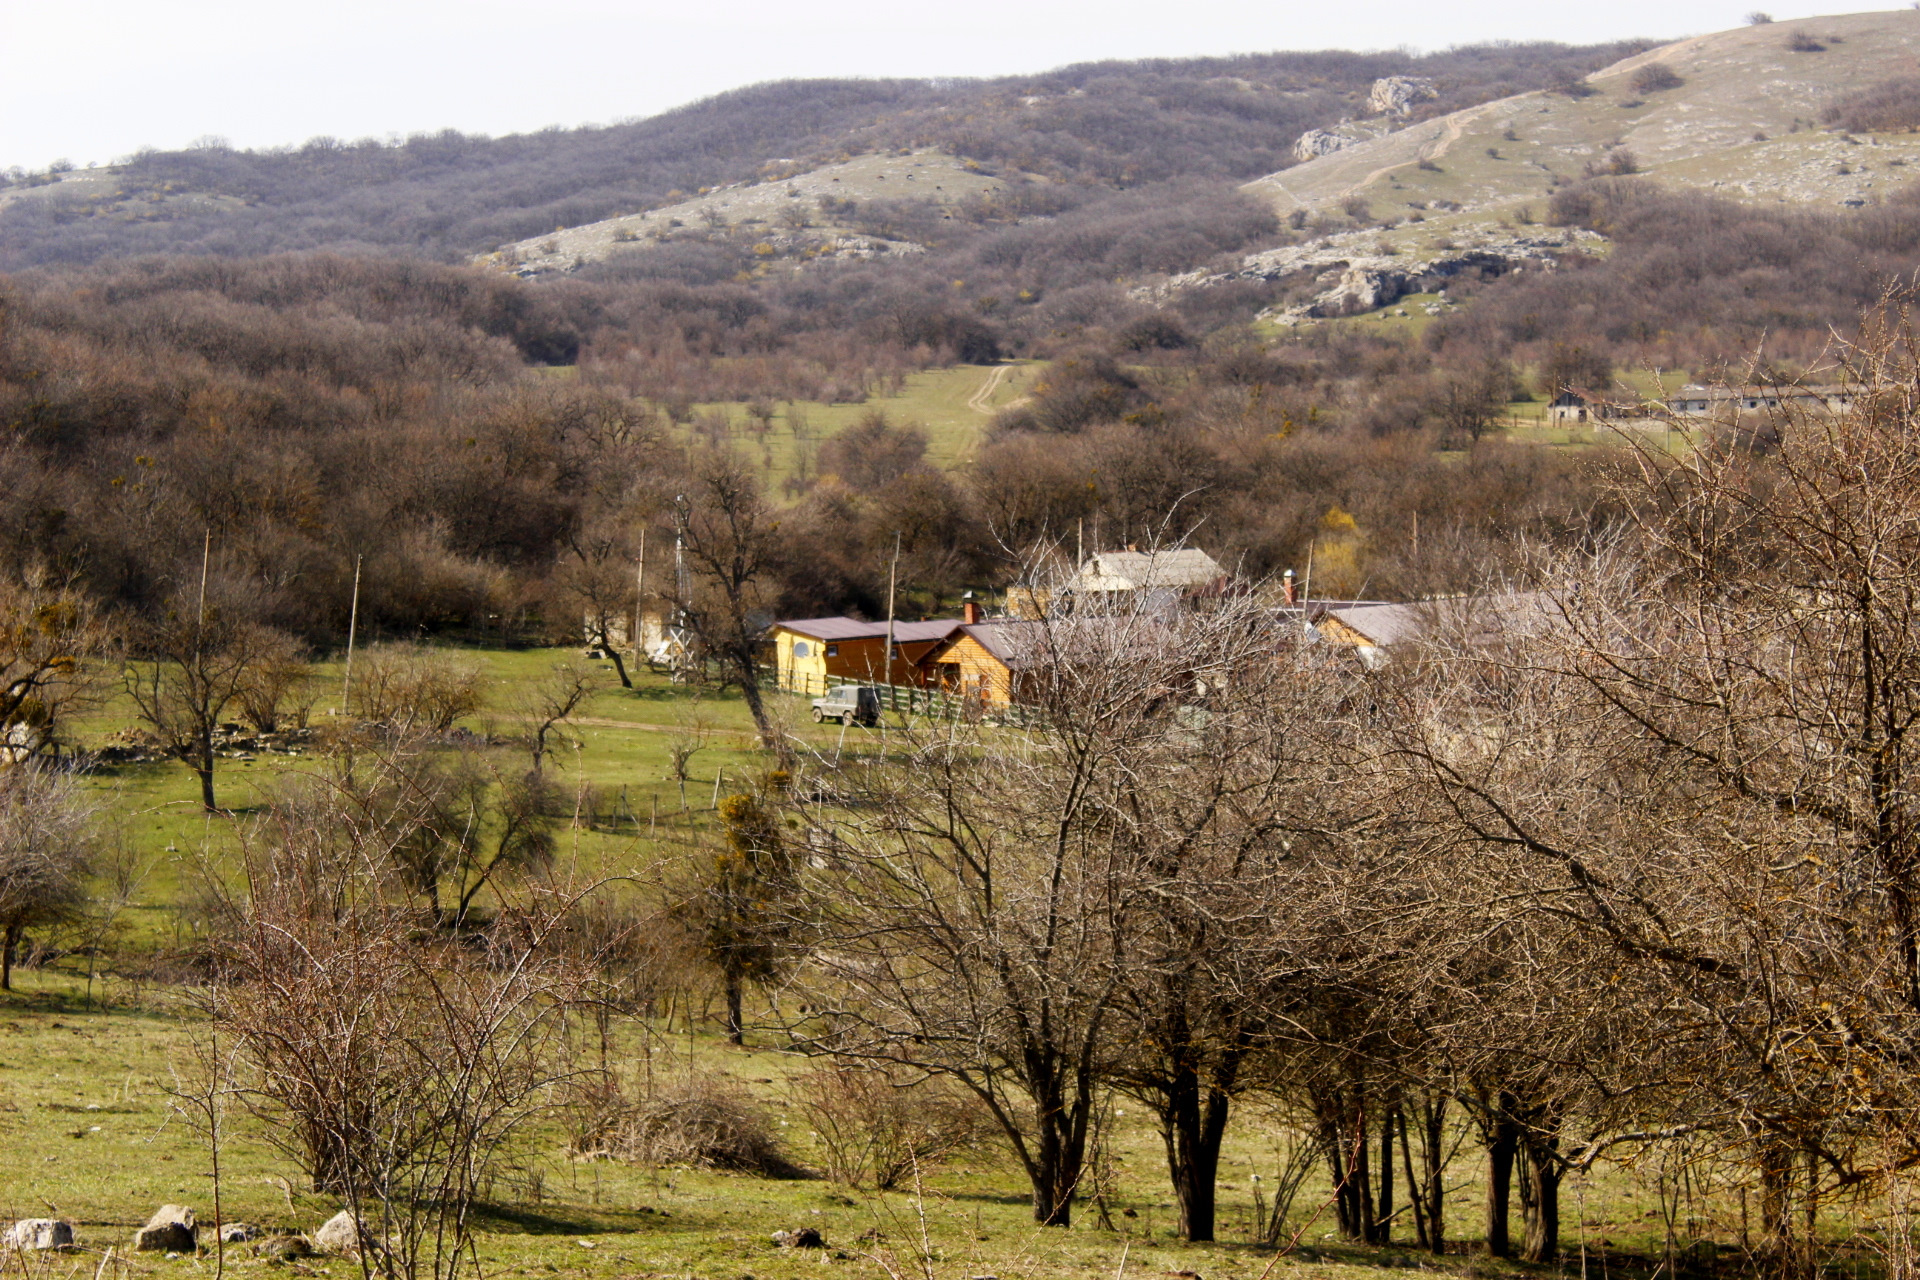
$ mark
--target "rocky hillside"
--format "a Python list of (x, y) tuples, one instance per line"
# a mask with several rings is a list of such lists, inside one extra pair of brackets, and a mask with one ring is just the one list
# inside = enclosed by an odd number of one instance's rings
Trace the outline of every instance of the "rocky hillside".
[(1699, 187), (1761, 199), (1797, 202), (1863, 202), (1908, 180), (1903, 168), (1920, 158), (1920, 134), (1849, 138), (1821, 129), (1822, 110), (1839, 96), (1913, 71), (1920, 48), (1920, 12), (1900, 10), (1747, 26), (1654, 48), (1561, 87), (1516, 95), (1365, 138), (1248, 184), (1282, 211), (1329, 211), (1359, 199), (1377, 216), (1405, 218), (1459, 205), (1471, 213), (1538, 207), (1557, 185), (1599, 172), (1636, 170), (1666, 184)]
[(902, 201), (934, 206), (944, 218), (969, 201), (988, 201), (1005, 189), (1006, 182), (972, 162), (935, 150), (865, 156), (835, 164), (710, 188), (691, 198), (644, 212), (627, 214), (518, 241), (477, 257), (475, 261), (529, 278), (564, 272), (683, 237), (716, 232), (751, 233), (757, 256), (769, 261), (805, 262), (923, 252), (920, 242), (900, 235), (884, 235), (850, 224), (847, 215), (875, 201)]
[(1174, 288), (1313, 272), (1318, 290), (1306, 301), (1274, 313), (1277, 319), (1297, 320), (1367, 311), (1415, 291), (1437, 288), (1462, 270), (1489, 273), (1551, 264), (1551, 255), (1570, 250), (1605, 251), (1600, 237), (1537, 228), (1555, 191), (1587, 177), (1638, 173), (1660, 184), (1773, 204), (1860, 208), (1920, 177), (1920, 133), (1848, 134), (1822, 121), (1836, 100), (1913, 71), (1920, 48), (1920, 12), (1904, 10), (1758, 24), (1655, 47), (1578, 79), (1422, 120), (1415, 110), (1432, 91), (1425, 81), (1401, 77), (1378, 83), (1365, 113), (1297, 140), (1300, 163), (1245, 185), (1296, 227), (1323, 232), (1310, 243), (1252, 256), (1237, 270), (1203, 272), (1174, 281)]

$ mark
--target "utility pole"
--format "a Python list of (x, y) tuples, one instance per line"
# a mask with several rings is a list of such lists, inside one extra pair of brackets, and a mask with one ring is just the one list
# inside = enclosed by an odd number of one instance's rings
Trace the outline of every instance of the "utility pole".
[(346, 715), (350, 710), (350, 692), (351, 672), (357, 629), (357, 612), (360, 587), (362, 558), (359, 554), (356, 558), (350, 613), (349, 641), (347, 649), (343, 681), (341, 714)]
[(204, 629), (206, 609), (206, 600), (210, 561), (211, 531), (210, 527), (206, 529), (203, 547), (203, 562), (199, 588), (196, 622), (196, 659), (199, 653)]
[(887, 607), (887, 630), (884, 660), (885, 680), (890, 689), (893, 685), (893, 669), (895, 638), (895, 594), (897, 578), (897, 567), (902, 535), (897, 529), (890, 568)]
[(643, 525), (640, 534), (638, 564), (636, 578), (636, 602), (634, 616), (634, 625), (631, 638), (637, 664), (642, 654), (643, 632), (643, 616), (645, 593), (646, 549), (647, 531)]

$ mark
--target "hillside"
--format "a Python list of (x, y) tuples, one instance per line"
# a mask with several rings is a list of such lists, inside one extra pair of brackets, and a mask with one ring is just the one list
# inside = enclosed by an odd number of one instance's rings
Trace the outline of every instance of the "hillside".
[(730, 229), (753, 231), (760, 256), (804, 259), (871, 258), (893, 252), (920, 252), (919, 243), (868, 234), (845, 218), (862, 204), (876, 200), (898, 200), (933, 206), (944, 219), (969, 200), (987, 201), (1005, 190), (1008, 183), (985, 172), (979, 164), (936, 150), (866, 156), (770, 180), (730, 184), (658, 209), (615, 217), (522, 240), (477, 257), (478, 262), (529, 277), (564, 271), (667, 240), (688, 228), (690, 236)]
[[(1357, 197), (1380, 218), (1401, 219), (1456, 204), (1476, 213), (1543, 201), (1557, 186), (1597, 171), (1627, 168), (1614, 157), (1623, 151), (1637, 170), (1663, 183), (1783, 202), (1864, 202), (1905, 181), (1900, 169), (1920, 157), (1920, 134), (1849, 139), (1819, 128), (1822, 110), (1838, 96), (1911, 71), (1920, 41), (1920, 13), (1902, 10), (1754, 25), (1677, 42), (1637, 54), (1590, 75), (1575, 92), (1536, 91), (1492, 101), (1391, 132), (1257, 179), (1247, 189), (1271, 200), (1278, 212), (1332, 210)], [(1657, 64), (1673, 71), (1680, 82), (1671, 88), (1635, 90), (1636, 73)], [(1799, 38), (1806, 51), (1789, 48)]]
[(1360, 111), (1375, 80), (1396, 75), (1431, 77), (1440, 90), (1423, 109), (1450, 111), (1605, 67), (1643, 44), (1603, 46), (1513, 45), (1455, 49), (1434, 54), (1317, 52), (1077, 65), (1043, 73), (973, 81), (825, 80), (772, 83), (737, 90), (644, 120), (491, 139), (448, 132), (390, 143), (317, 138), (298, 146), (247, 152), (214, 145), (184, 151), (142, 153), (109, 170), (0, 176), (0, 269), (155, 253), (203, 253), (236, 256), (321, 248), (408, 253), (451, 262), (553, 231), (676, 204), (710, 188), (787, 175), (868, 156), (933, 148), (989, 166), (1074, 184), (1087, 195), (1177, 180), (1243, 181), (1286, 164), (1297, 136)]

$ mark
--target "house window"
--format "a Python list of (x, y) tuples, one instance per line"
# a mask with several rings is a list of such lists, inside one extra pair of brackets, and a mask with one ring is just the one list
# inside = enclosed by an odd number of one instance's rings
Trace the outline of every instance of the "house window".
[(793, 646), (793, 656), (796, 658), (806, 658), (810, 656), (810, 645), (805, 641), (798, 641)]
[(838, 656), (839, 648), (838, 644), (827, 644), (825, 647), (825, 656), (830, 657), (834, 657)]

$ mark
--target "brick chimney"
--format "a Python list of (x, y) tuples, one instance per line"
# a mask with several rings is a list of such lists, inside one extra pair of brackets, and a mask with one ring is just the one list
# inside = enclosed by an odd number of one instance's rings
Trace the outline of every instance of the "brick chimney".
[(963, 593), (962, 601), (964, 625), (974, 625), (980, 623), (982, 619), (981, 610), (971, 591)]
[(1297, 604), (1296, 576), (1293, 570), (1289, 569), (1283, 573), (1283, 590), (1286, 603), (1290, 606)]

